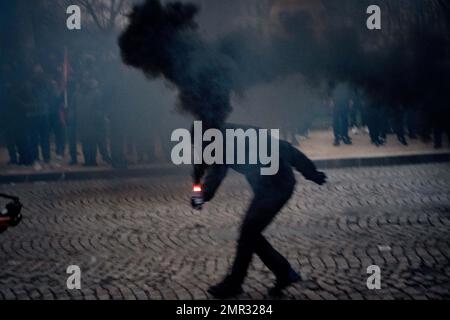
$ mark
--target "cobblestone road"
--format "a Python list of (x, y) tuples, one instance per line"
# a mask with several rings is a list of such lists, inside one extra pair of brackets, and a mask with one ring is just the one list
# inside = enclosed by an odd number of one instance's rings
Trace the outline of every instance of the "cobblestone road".
[[(166, 177), (159, 178), (17, 185), (12, 187), (0, 186), (0, 190), (18, 194), (26, 205), (24, 223), (0, 236), (0, 299), (207, 299), (206, 288), (225, 274), (232, 260), (239, 222), (251, 195), (246, 183), (238, 175), (228, 177), (216, 200), (200, 213), (189, 208), (190, 183), (188, 178)], [(330, 182), (326, 187), (318, 187), (300, 178), (295, 195), (266, 233), (271, 242), (301, 271), (304, 281), (288, 290), (286, 299), (403, 299), (450, 298), (450, 165), (445, 164), (381, 168), (329, 170)], [(241, 299), (265, 298), (266, 290), (274, 279), (258, 259), (254, 259)], [(66, 290), (66, 267), (73, 264), (82, 268), (82, 291)], [(372, 291), (366, 288), (366, 267), (380, 265), (382, 290)]]

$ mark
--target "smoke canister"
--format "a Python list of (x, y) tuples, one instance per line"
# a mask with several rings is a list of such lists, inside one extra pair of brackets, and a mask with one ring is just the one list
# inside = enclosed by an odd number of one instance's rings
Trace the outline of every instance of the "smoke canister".
[(204, 203), (203, 190), (201, 185), (197, 185), (197, 184), (193, 186), (193, 190), (192, 199), (191, 198), (193, 208), (197, 210), (201, 210)]

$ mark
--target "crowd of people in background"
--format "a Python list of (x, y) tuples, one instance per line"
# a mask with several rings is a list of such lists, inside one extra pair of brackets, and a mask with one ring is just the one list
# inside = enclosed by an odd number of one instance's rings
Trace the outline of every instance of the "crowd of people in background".
[[(45, 75), (43, 68), (39, 63), (28, 67), (29, 77), (24, 81), (19, 70), (19, 66), (14, 64), (6, 64), (2, 66), (1, 93), (1, 125), (10, 159), (9, 164), (33, 165), (38, 166), (38, 160), (41, 159), (49, 164), (51, 155), (50, 146), (50, 133), (51, 129), (56, 133), (60, 128), (60, 121), (54, 113), (58, 108), (59, 103), (58, 86), (55, 79), (53, 77)], [(56, 135), (60, 137), (60, 132)]]
[[(0, 92), (0, 133), (8, 151), (10, 165), (32, 166), (38, 171), (47, 164), (62, 164), (65, 159), (70, 158), (67, 163), (72, 166), (80, 164), (89, 167), (96, 167), (99, 160), (116, 168), (127, 168), (131, 154), (136, 155), (137, 162), (153, 161), (157, 158), (154, 144), (146, 138), (153, 134), (144, 132), (135, 135), (123, 126), (125, 116), (132, 113), (125, 109), (129, 103), (127, 98), (121, 102), (120, 91), (120, 62), (106, 60), (107, 67), (103, 69), (99, 68), (100, 63), (92, 56), (87, 55), (76, 72), (72, 71), (69, 77), (64, 77), (63, 64), (55, 62), (53, 58), (46, 64), (37, 63), (29, 64), (4, 63), (1, 67)], [(352, 144), (350, 133), (366, 132), (370, 137), (370, 141), (377, 147), (382, 146), (386, 143), (388, 134), (395, 134), (400, 143), (407, 146), (408, 140), (421, 139), (426, 142), (434, 141), (434, 147), (438, 149), (443, 147), (443, 134), (450, 134), (449, 118), (447, 109), (431, 108), (424, 109), (381, 106), (371, 103), (344, 85), (336, 85), (325, 102), (331, 114), (335, 146)], [(307, 135), (312, 123), (310, 118), (304, 117), (302, 125), (292, 119), (286, 121), (285, 131), (286, 137), (296, 143), (298, 135)], [(144, 131), (148, 130), (148, 123), (139, 112), (133, 112), (138, 114), (132, 127), (140, 124)], [(170, 151), (163, 150), (167, 158)], [(130, 93), (126, 91), (123, 96), (129, 97)], [(117, 68), (112, 72), (113, 64)], [(106, 74), (109, 69), (113, 74)]]
[(387, 134), (394, 134), (402, 145), (408, 146), (408, 138), (412, 140), (422, 139), (426, 143), (433, 141), (435, 150), (443, 148), (443, 135), (446, 134), (450, 137), (450, 122), (448, 110), (450, 106), (427, 106), (423, 108), (410, 108), (385, 106), (372, 102), (367, 101), (362, 95), (351, 91), (344, 85), (338, 85), (334, 89), (327, 102), (327, 105), (330, 109), (332, 113), (332, 121), (334, 137), (333, 146), (340, 146), (342, 142), (346, 145), (352, 145), (352, 140), (349, 135), (350, 129), (354, 135), (362, 131), (369, 135), (371, 143), (379, 148), (387, 143)]
[(128, 163), (127, 155), (132, 153), (137, 162), (155, 161), (154, 149), (150, 141), (125, 132), (124, 123), (128, 110), (117, 108), (120, 88), (113, 84), (124, 80), (116, 77), (99, 76), (103, 71), (98, 69), (98, 62), (93, 56), (85, 56), (83, 60), (83, 67), (77, 72), (73, 72), (64, 80), (64, 65), (56, 63), (33, 63), (28, 65), (11, 63), (5, 63), (1, 66), (0, 93), (0, 139), (7, 148), (9, 156), (9, 165), (30, 166), (39, 171), (47, 165), (65, 165), (65, 159), (70, 158), (67, 164), (74, 166), (80, 164), (89, 167), (97, 166), (99, 160), (116, 168), (126, 168)]

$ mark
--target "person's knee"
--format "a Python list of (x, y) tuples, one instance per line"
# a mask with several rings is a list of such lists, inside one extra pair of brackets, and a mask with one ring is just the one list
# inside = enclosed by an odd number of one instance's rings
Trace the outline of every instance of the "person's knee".
[(253, 207), (252, 213), (245, 218), (240, 230), (240, 238), (243, 241), (250, 242), (255, 240), (253, 239), (259, 239), (262, 233), (266, 227), (270, 224), (282, 205), (278, 204), (266, 204), (266, 206), (262, 207), (258, 210)]
[(238, 242), (238, 244), (243, 246), (250, 245), (259, 238), (260, 232), (258, 227), (257, 226), (257, 222), (250, 219), (249, 219), (245, 221), (241, 227)]

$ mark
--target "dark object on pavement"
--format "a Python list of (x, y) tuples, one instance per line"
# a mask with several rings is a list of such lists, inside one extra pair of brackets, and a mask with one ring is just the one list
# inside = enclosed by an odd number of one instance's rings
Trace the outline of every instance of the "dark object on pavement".
[(192, 207), (196, 210), (200, 210), (202, 209), (204, 204), (204, 200), (202, 186), (198, 184), (195, 184), (193, 187), (193, 194), (191, 199), (191, 203)]
[(0, 233), (2, 233), (10, 227), (15, 227), (22, 221), (22, 217), (21, 210), (23, 206), (20, 201), (19, 198), (3, 194), (0, 194), (0, 198), (4, 198), (13, 201), (6, 205), (4, 209), (0, 212)]

